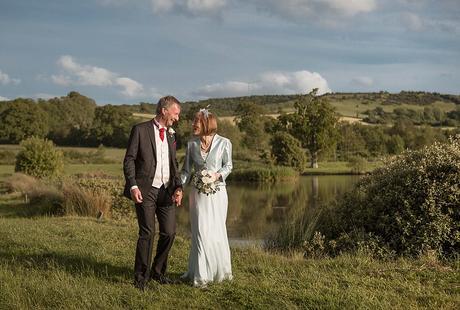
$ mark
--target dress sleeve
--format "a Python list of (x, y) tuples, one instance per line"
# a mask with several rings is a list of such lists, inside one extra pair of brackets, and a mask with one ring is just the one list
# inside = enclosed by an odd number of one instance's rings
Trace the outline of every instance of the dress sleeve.
[(191, 143), (189, 142), (188, 141), (187, 145), (185, 158), (183, 166), (181, 170), (181, 181), (183, 185), (186, 185), (190, 180), (192, 167), (191, 148)]
[(231, 140), (227, 140), (226, 144), (224, 147), (223, 155), (222, 160), (222, 168), (217, 171), (221, 176), (222, 181), (226, 181), (225, 180), (232, 170), (233, 166), (232, 159), (232, 145), (230, 141)]

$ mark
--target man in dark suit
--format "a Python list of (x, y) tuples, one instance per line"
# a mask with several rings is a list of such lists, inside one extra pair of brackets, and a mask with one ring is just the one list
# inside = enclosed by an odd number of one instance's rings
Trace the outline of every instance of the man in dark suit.
[[(134, 273), (134, 285), (143, 291), (150, 278), (164, 285), (171, 282), (165, 275), (168, 255), (174, 240), (176, 227), (175, 216), (175, 205), (180, 206), (182, 198), (182, 188), (176, 155), (176, 145), (174, 132), (170, 126), (179, 119), (180, 109), (180, 102), (172, 96), (167, 96), (160, 99), (157, 105), (156, 116), (152, 120), (138, 124), (132, 128), (123, 164), (124, 174), (126, 182), (123, 194), (134, 201), (135, 205), (139, 229), (139, 235), (136, 249)], [(158, 220), (160, 234), (155, 257), (152, 264), (151, 260), (152, 256), (155, 227), (155, 213)]]

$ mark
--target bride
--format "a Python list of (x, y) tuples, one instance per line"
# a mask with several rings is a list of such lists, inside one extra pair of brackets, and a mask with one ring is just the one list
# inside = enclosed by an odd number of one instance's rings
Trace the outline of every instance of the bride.
[(188, 265), (188, 271), (181, 277), (192, 282), (194, 286), (205, 286), (210, 282), (220, 282), (227, 279), (232, 279), (230, 252), (227, 235), (226, 224), (228, 201), (225, 180), (232, 169), (232, 146), (230, 140), (217, 134), (217, 118), (206, 109), (201, 109), (195, 116), (192, 129), (195, 136), (188, 142), (184, 164), (181, 173), (181, 178), (184, 185), (191, 181), (192, 169), (197, 173), (207, 170), (218, 189), (215, 193), (207, 195), (199, 192), (195, 186), (191, 189), (189, 207), (190, 211), (191, 233), (191, 246)]

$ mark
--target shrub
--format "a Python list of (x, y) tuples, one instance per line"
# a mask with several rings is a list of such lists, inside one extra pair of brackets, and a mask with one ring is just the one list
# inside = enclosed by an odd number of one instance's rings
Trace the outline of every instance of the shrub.
[(362, 180), (345, 198), (340, 208), (343, 230), (350, 232), (354, 229), (378, 237), (385, 246), (399, 254), (415, 255), (430, 250), (435, 250), (442, 254), (449, 254), (460, 251), (460, 137), (445, 144), (437, 143), (418, 151), (406, 151), (402, 156), (390, 158), (383, 167), (376, 169), (372, 175)]
[(29, 175), (40, 178), (54, 178), (61, 175), (63, 170), (63, 156), (62, 152), (56, 149), (51, 141), (35, 137), (31, 137), (21, 142), (22, 150), (17, 154), (16, 159), (15, 172), (22, 172)]
[(361, 174), (365, 172), (367, 166), (367, 162), (365, 158), (358, 156), (351, 156), (348, 164), (350, 166), (352, 174)]
[[(107, 215), (115, 219), (129, 219), (134, 217), (134, 213), (133, 202), (125, 198), (122, 194), (123, 180), (121, 179), (105, 175), (95, 175), (87, 174), (85, 175), (79, 175), (77, 180), (75, 182), (76, 185), (86, 193), (87, 197), (95, 199), (94, 206), (96, 214), (100, 211)], [(106, 197), (105, 206), (101, 205), (97, 197), (99, 195)]]
[[(319, 256), (318, 250), (333, 254), (344, 252), (362, 251), (385, 257), (396, 255), (415, 256), (430, 252), (434, 252), (441, 256), (459, 255), (460, 248), (460, 136), (447, 143), (436, 143), (417, 151), (406, 151), (400, 156), (388, 158), (383, 166), (375, 170), (372, 174), (361, 179), (353, 189), (338, 202), (325, 207), (317, 214), (306, 216), (302, 213), (297, 219), (291, 220), (290, 224), (301, 224), (303, 227), (288, 230), (297, 234), (284, 243), (278, 242), (275, 246), (288, 249), (293, 247), (304, 248), (305, 254)], [(287, 231), (286, 226), (279, 231)]]
[(284, 166), (295, 167), (297, 171), (303, 172), (307, 165), (307, 158), (305, 152), (301, 147), (301, 142), (288, 133), (284, 132), (276, 132), (270, 142), (272, 151), (276, 161), (276, 164)]
[(96, 216), (101, 217), (103, 216), (110, 217), (111, 205), (111, 198), (107, 193), (97, 188), (87, 188), (81, 187), (77, 184), (72, 182), (65, 182), (62, 186), (62, 190), (64, 198), (62, 206), (63, 214), (68, 215), (89, 216), (94, 217)]

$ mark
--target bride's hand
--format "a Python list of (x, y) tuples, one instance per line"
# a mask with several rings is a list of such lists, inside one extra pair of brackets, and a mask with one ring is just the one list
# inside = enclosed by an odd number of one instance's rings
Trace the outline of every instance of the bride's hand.
[(216, 182), (219, 181), (219, 180), (221, 176), (221, 174), (219, 173), (213, 173), (211, 174), (212, 180), (212, 182)]

